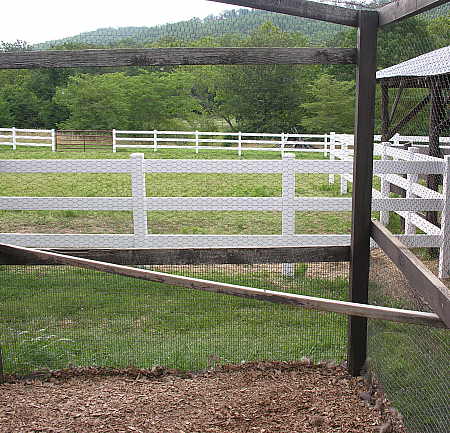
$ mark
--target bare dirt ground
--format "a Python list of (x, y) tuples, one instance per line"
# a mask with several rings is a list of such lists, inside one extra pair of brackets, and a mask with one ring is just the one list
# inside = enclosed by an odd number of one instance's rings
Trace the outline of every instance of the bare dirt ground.
[(245, 432), (270, 433), (368, 433), (405, 433), (399, 422), (391, 416), (396, 412), (375, 392), (369, 392), (362, 378), (351, 378), (343, 368), (330, 365), (314, 366), (307, 361), (300, 363), (253, 363), (236, 366), (225, 366), (197, 374), (177, 375), (162, 369), (113, 371), (97, 369), (74, 369), (48, 374), (45, 381), (32, 378), (0, 385), (0, 432), (5, 433), (207, 433), (241, 433)]

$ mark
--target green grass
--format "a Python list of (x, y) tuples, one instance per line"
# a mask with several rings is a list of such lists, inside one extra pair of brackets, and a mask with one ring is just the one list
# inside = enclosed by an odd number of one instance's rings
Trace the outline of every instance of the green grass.
[[(262, 359), (293, 360), (308, 356), (314, 359), (343, 359), (345, 349), (346, 321), (337, 315), (303, 311), (297, 308), (258, 301), (196, 291), (78, 269), (36, 266), (32, 267), (3, 267), (0, 302), (2, 313), (0, 335), (6, 372), (25, 373), (42, 368), (58, 369), (72, 365), (76, 366), (149, 367), (160, 365), (187, 370), (196, 370), (207, 367), (209, 356), (220, 356), (221, 362), (232, 363)], [(301, 265), (293, 278), (284, 277), (279, 273), (242, 266), (232, 272), (226, 269), (190, 269), (190, 274), (211, 279), (256, 287), (316, 295), (320, 294), (344, 300), (348, 290), (346, 278), (317, 279), (305, 278), (305, 265)]]

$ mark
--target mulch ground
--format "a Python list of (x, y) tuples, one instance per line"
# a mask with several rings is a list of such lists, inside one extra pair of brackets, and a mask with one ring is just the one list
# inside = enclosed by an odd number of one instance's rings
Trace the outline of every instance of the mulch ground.
[(362, 378), (351, 378), (343, 368), (332, 365), (313, 365), (305, 359), (302, 363), (252, 363), (235, 366), (223, 366), (210, 371), (181, 376), (161, 369), (126, 371), (93, 369), (74, 369), (51, 373), (43, 381), (33, 377), (15, 381), (7, 377), (10, 382), (0, 386), (0, 432), (5, 433), (79, 433), (208, 433), (241, 433), (245, 432), (266, 433), (301, 433), (305, 432), (324, 433), (384, 433), (405, 432), (395, 416), (395, 412), (374, 388), (368, 389)]

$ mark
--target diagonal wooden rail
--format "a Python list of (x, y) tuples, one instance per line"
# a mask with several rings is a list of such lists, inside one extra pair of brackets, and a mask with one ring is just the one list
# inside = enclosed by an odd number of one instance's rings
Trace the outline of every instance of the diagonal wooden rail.
[(289, 305), (309, 309), (362, 317), (431, 326), (438, 328), (447, 328), (436, 314), (405, 310), (326, 299), (294, 294), (259, 289), (236, 285), (193, 278), (152, 271), (75, 257), (28, 248), (5, 244), (0, 244), (0, 253), (15, 256), (27, 256), (36, 259), (44, 258), (56, 265), (66, 265), (95, 270), (155, 282), (199, 290), (218, 293)]

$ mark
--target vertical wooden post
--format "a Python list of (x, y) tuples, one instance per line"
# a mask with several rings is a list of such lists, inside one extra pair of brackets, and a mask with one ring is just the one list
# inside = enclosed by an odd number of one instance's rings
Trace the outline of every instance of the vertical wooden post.
[[(334, 132), (330, 132), (330, 142), (329, 146), (330, 160), (334, 160), (336, 159), (334, 153), (334, 152), (336, 149), (336, 133)], [(334, 184), (335, 180), (335, 175), (333, 174), (329, 174), (329, 185)]]
[(51, 142), (52, 152), (56, 152), (56, 134), (55, 129), (52, 129), (51, 132)]
[(381, 107), (382, 125), (381, 127), (382, 141), (386, 141), (390, 138), (388, 137), (389, 133), (390, 125), (389, 102), (389, 89), (387, 85), (381, 84), (381, 102), (382, 106)]
[(146, 190), (145, 173), (143, 169), (144, 158), (144, 154), (140, 153), (131, 154), (131, 158), (134, 163), (132, 170), (132, 185), (133, 207), (134, 241), (134, 248), (143, 248), (145, 243), (145, 238), (148, 234), (146, 201)]
[[(351, 251), (350, 296), (351, 302), (366, 304), (368, 300), (368, 292), (370, 257), (370, 232), (372, 188), (375, 105), (378, 13), (373, 11), (359, 11), (358, 47), (358, 65), (356, 81), (357, 100), (356, 107), (353, 182), (353, 197)], [(367, 353), (367, 319), (353, 316), (349, 320), (348, 343), (348, 362), (349, 372), (354, 376), (359, 376), (366, 361)]]
[[(419, 179), (419, 174), (407, 174), (408, 185), (408, 189), (406, 191), (406, 198), (414, 198), (414, 195), (412, 191), (413, 184), (418, 183)], [(408, 212), (405, 221), (405, 234), (416, 234), (415, 226), (411, 222), (411, 217), (413, 212)], [(415, 153), (419, 153), (420, 149), (416, 147), (409, 147), (410, 156), (410, 160), (413, 161), (415, 160)]]
[(112, 132), (112, 149), (113, 153), (116, 153), (117, 151), (117, 138), (116, 129), (113, 129)]
[(14, 126), (12, 129), (12, 142), (13, 150), (16, 150), (17, 148), (16, 128)]
[[(295, 234), (296, 213), (294, 207), (295, 203), (296, 185), (296, 175), (294, 165), (296, 157), (295, 153), (284, 153), (283, 158), (282, 192), (283, 203), (282, 214), (282, 236), (291, 236)], [(294, 276), (294, 263), (283, 263), (283, 275), (288, 276)]]
[(441, 231), (442, 241), (440, 250), (439, 265), (439, 278), (450, 278), (450, 156), (446, 155), (445, 160), (446, 163), (443, 183), (444, 206), (441, 219)]

